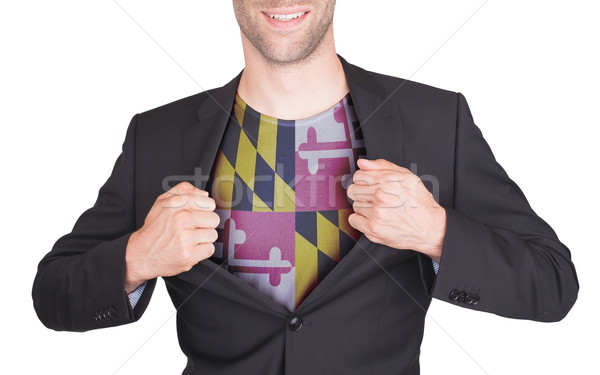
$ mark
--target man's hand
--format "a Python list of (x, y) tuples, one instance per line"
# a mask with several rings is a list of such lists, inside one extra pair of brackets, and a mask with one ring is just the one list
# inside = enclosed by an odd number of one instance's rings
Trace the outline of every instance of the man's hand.
[(439, 263), (446, 227), (446, 210), (437, 203), (432, 195), (423, 184), (420, 178), (407, 169), (396, 165), (383, 159), (372, 160), (358, 159), (359, 170), (353, 175), (353, 183), (347, 189), (348, 197), (354, 201), (353, 205), (354, 213), (349, 216), (349, 224), (366, 235), (368, 239), (376, 243), (399, 249), (410, 249), (423, 253)]
[(220, 221), (219, 216), (214, 212), (215, 206), (214, 200), (208, 196), (207, 192), (199, 189), (187, 182), (182, 182), (158, 197), (149, 212), (142, 227), (131, 235), (126, 250), (126, 274), (125, 289), (128, 294), (145, 281), (160, 276), (172, 276), (189, 270), (200, 261), (208, 258), (215, 252), (213, 243), (218, 237), (216, 229)]

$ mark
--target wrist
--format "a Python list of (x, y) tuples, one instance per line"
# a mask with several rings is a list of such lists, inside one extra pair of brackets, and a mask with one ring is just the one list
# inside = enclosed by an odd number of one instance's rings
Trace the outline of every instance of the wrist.
[(444, 208), (440, 206), (439, 209), (439, 213), (437, 217), (436, 223), (433, 228), (430, 232), (426, 239), (426, 245), (423, 247), (421, 252), (429, 257), (438, 263), (440, 262), (441, 255), (446, 231), (446, 213)]
[(145, 272), (143, 272), (143, 267), (140, 263), (139, 250), (139, 233), (136, 231), (131, 234), (126, 248), (125, 261), (126, 265), (125, 284), (125, 290), (128, 294), (132, 292), (140, 285), (151, 277), (147, 276)]

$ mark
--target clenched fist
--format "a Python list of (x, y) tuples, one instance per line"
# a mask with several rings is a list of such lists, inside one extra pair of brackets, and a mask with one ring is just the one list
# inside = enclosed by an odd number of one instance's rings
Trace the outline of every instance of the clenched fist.
[(348, 197), (354, 201), (353, 206), (354, 213), (350, 215), (348, 219), (351, 226), (363, 233), (370, 241), (399, 249), (410, 249), (423, 253), (439, 263), (446, 229), (446, 210), (438, 204), (419, 178), (409, 170), (382, 159), (373, 160), (359, 159), (358, 164), (360, 170), (356, 171), (353, 177), (353, 183), (347, 189)]
[(128, 294), (145, 281), (161, 276), (172, 276), (189, 270), (197, 263), (210, 257), (214, 252), (214, 247), (213, 243), (218, 237), (216, 229), (220, 220), (218, 215), (214, 212), (215, 206), (214, 200), (208, 196), (207, 192), (199, 189), (187, 182), (182, 182), (172, 188), (158, 197), (149, 212), (142, 227), (138, 230), (131, 234), (126, 251), (126, 272), (125, 289)]

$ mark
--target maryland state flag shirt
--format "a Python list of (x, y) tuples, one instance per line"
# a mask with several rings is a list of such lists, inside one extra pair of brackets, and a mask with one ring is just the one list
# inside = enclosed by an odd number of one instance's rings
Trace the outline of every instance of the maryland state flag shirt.
[(358, 157), (365, 154), (364, 143), (349, 93), (332, 107), (320, 113), (301, 120), (281, 120), (259, 113), (246, 104), (236, 92), (233, 110), (219, 149), (210, 185), (211, 195), (217, 203), (216, 212), (220, 215), (219, 235), (212, 260), (292, 312), (354, 245), (360, 234), (348, 224), (348, 217), (353, 211), (345, 190), (351, 182)]

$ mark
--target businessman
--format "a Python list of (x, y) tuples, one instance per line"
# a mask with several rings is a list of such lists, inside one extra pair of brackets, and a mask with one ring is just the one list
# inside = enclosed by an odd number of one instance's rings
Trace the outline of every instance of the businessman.
[(40, 263), (33, 287), (34, 307), (44, 325), (55, 330), (84, 331), (130, 323), (139, 320), (149, 303), (158, 276), (163, 278), (177, 312), (178, 337), (188, 362), (183, 374), (419, 374), (419, 353), (426, 311), (433, 297), (466, 308), (508, 317), (550, 322), (561, 320), (575, 303), (579, 286), (568, 248), (560, 242), (552, 228), (532, 210), (523, 194), (498, 163), (473, 121), (464, 95), (360, 69), (336, 53), (332, 26), (335, 1), (232, 1), (240, 29), (246, 67), (226, 85), (135, 115), (127, 130), (122, 150), (94, 205), (80, 216), (71, 232), (60, 238)]

